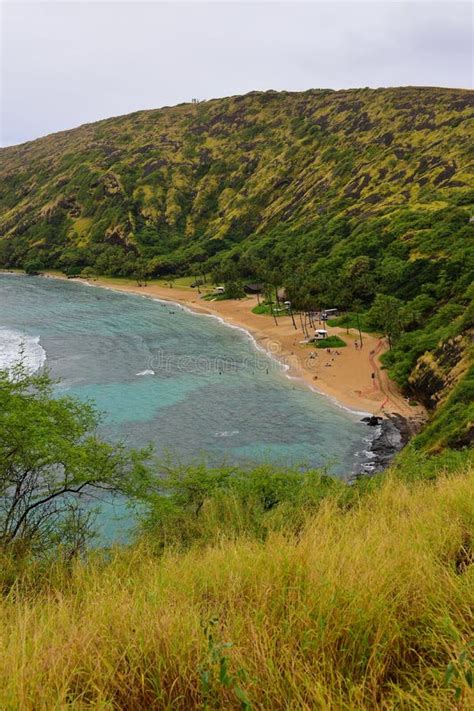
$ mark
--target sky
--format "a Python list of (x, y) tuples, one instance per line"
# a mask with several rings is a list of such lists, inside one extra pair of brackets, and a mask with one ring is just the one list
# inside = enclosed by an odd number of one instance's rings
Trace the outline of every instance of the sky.
[(472, 4), (468, 2), (419, 0), (401, 3), (394, 0), (278, 2), (193, 1), (155, 2), (105, 0), (98, 2), (60, 0), (50, 1), (3, 0), (0, 8), (1, 40), (0, 89), (0, 145), (11, 145), (99, 119), (145, 109), (260, 90), (305, 90), (311, 88), (339, 88), (414, 85), (473, 88)]

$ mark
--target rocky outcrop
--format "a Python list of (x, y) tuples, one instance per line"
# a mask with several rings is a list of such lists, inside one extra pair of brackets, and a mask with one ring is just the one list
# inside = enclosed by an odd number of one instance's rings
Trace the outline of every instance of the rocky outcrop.
[(353, 482), (362, 477), (375, 475), (387, 468), (396, 454), (407, 444), (410, 439), (420, 431), (424, 423), (424, 416), (408, 419), (394, 412), (382, 418), (374, 415), (362, 418), (363, 422), (369, 427), (376, 428), (374, 437), (367, 452), (365, 461), (358, 464), (349, 478), (349, 482)]
[(105, 195), (108, 197), (111, 197), (122, 193), (122, 188), (119, 180), (117, 176), (111, 172), (107, 172), (102, 177), (102, 183)]
[(468, 356), (467, 352), (469, 343), (472, 339), (472, 333), (448, 339), (440, 343), (434, 351), (426, 353), (419, 358), (416, 366), (409, 379), (410, 386), (424, 405), (431, 410), (435, 409), (451, 390), (453, 386), (466, 371), (468, 366)]
[(63, 211), (73, 218), (78, 218), (81, 214), (81, 207), (74, 196), (60, 194), (55, 200), (45, 205), (40, 214), (41, 218), (48, 220), (52, 219), (58, 212)]

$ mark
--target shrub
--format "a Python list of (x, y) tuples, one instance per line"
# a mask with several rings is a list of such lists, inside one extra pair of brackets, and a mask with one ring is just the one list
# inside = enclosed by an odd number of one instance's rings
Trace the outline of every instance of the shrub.
[(43, 271), (44, 267), (43, 263), (37, 259), (32, 259), (25, 262), (24, 265), (24, 270), (26, 274), (31, 275), (36, 275)]
[(344, 347), (347, 345), (345, 341), (338, 336), (333, 335), (321, 340), (317, 340), (313, 341), (311, 345), (319, 349), (332, 348), (337, 348)]

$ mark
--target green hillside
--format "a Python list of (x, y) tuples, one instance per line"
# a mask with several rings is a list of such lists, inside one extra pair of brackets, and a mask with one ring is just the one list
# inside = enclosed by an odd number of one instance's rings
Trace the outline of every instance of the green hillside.
[(137, 113), (98, 122), (0, 151), (0, 265), (4, 267), (44, 266), (76, 274), (87, 267), (101, 274), (132, 276), (140, 270), (157, 277), (215, 272), (226, 281), (254, 278), (286, 287), (294, 303), (302, 307), (337, 306), (348, 310), (371, 311), (372, 326), (390, 333), (395, 348), (385, 359), (395, 380), (433, 408), (452, 386), (449, 373), (456, 372), (456, 381), (467, 369), (472, 296), (474, 212), (473, 165), (473, 93), (466, 90), (406, 87), (389, 89), (318, 90), (296, 93), (269, 91)]
[[(311, 91), (300, 93), (258, 93), (132, 114), (80, 127), (2, 151), (0, 208), (2, 234), (8, 238), (2, 250), (3, 263), (19, 266), (32, 252), (50, 266), (94, 263), (102, 270), (118, 274), (127, 273), (126, 255), (141, 254), (152, 260), (155, 274), (182, 272), (209, 261), (215, 254), (230, 251), (264, 257), (274, 247), (294, 255), (299, 251), (308, 264), (328, 254), (337, 242), (360, 230), (360, 224), (390, 215), (394, 219), (409, 207), (419, 221), (405, 225), (405, 245), (391, 250), (392, 256), (416, 261), (431, 254), (421, 236), (406, 233), (431, 226), (433, 213), (451, 206), (469, 207), (474, 200), (469, 164), (473, 152), (468, 130), (473, 94), (459, 90), (404, 88), (383, 90)], [(447, 247), (443, 239), (430, 247), (441, 253)], [(366, 245), (365, 253), (370, 257), (377, 245)], [(354, 257), (362, 250), (358, 244), (353, 244)], [(324, 226), (325, 241), (317, 238)]]

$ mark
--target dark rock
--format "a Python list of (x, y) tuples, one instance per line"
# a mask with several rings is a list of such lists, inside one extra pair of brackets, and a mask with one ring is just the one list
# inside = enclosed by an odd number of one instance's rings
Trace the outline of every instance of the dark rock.
[(146, 177), (152, 173), (168, 165), (168, 161), (164, 159), (152, 161), (146, 164), (143, 168), (143, 176)]
[(148, 144), (144, 145), (135, 149), (134, 153), (139, 154), (146, 154), (154, 150), (155, 150), (155, 148), (154, 144)]
[(360, 196), (362, 191), (370, 182), (370, 175), (367, 173), (359, 176), (347, 185), (344, 191), (344, 196), (358, 199)]
[(391, 132), (386, 132), (380, 136), (375, 142), (380, 143), (385, 146), (388, 147), (391, 145), (394, 139), (394, 134)]
[(370, 204), (377, 204), (377, 203), (382, 201), (383, 197), (377, 194), (371, 194), (365, 198), (364, 202)]
[(436, 177), (433, 181), (434, 185), (438, 185), (443, 182), (450, 179), (454, 175), (456, 171), (456, 166), (454, 163), (451, 165), (447, 165)]
[(352, 475), (348, 482), (352, 482), (364, 476), (371, 476), (383, 470), (389, 465), (393, 458), (407, 443), (411, 437), (419, 431), (422, 425), (421, 419), (407, 419), (395, 413), (383, 418), (373, 415), (361, 419), (370, 427), (379, 427), (379, 431), (372, 442), (367, 454), (367, 458)]
[(375, 124), (371, 121), (367, 113), (368, 112), (361, 112), (355, 119), (349, 127), (349, 133), (353, 133), (357, 131), (364, 132), (368, 131), (374, 128)]
[(382, 418), (374, 415), (371, 416), (363, 417), (361, 421), (365, 423), (369, 426), (377, 426), (382, 422)]
[(423, 354), (418, 360), (415, 368), (409, 378), (410, 386), (412, 390), (426, 407), (434, 409), (447, 392), (454, 384), (459, 374), (459, 368), (466, 357), (469, 349), (469, 340), (458, 336), (441, 342), (433, 352)]

